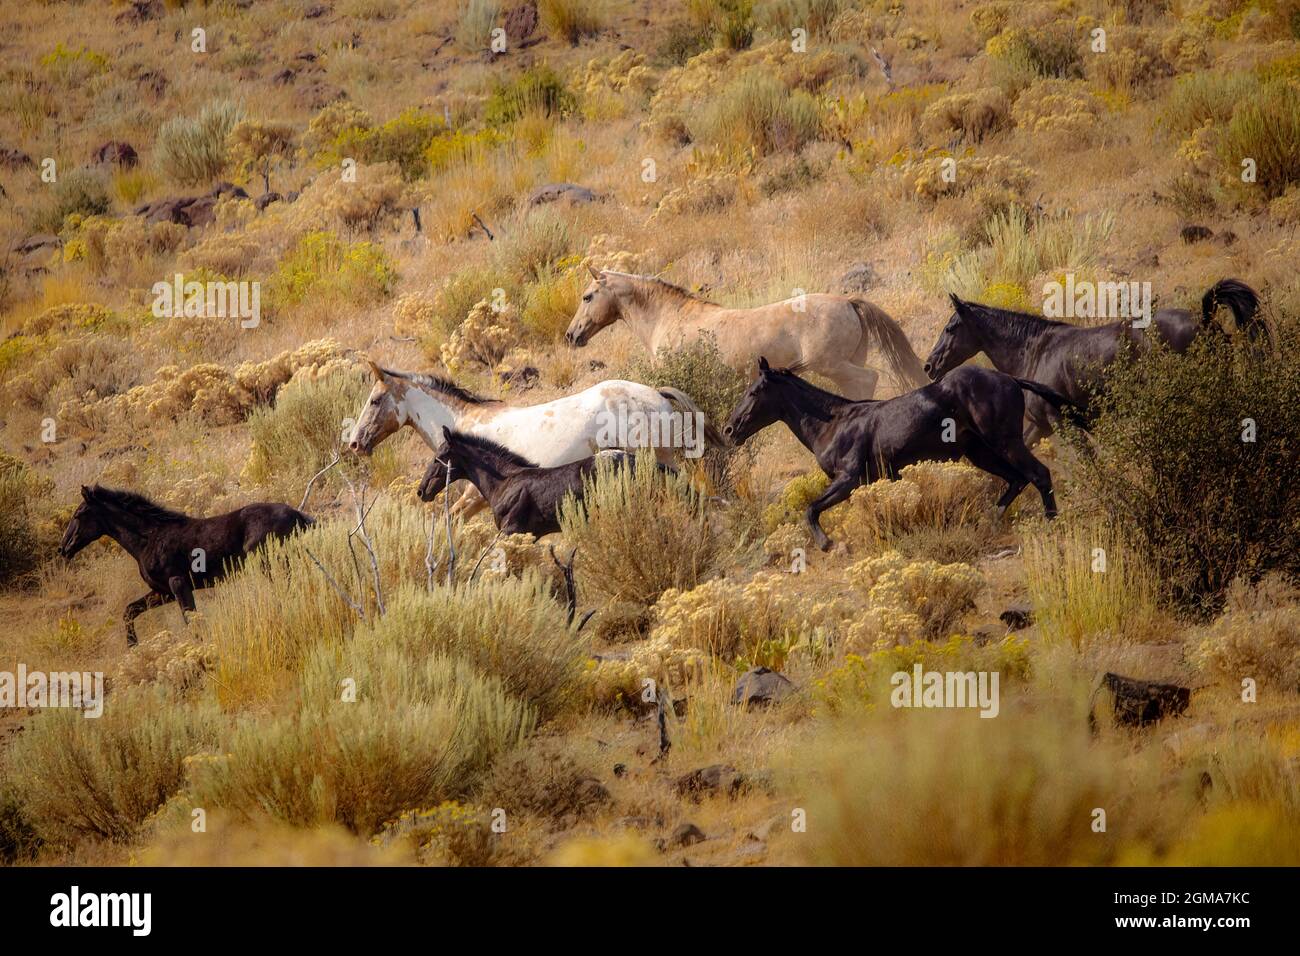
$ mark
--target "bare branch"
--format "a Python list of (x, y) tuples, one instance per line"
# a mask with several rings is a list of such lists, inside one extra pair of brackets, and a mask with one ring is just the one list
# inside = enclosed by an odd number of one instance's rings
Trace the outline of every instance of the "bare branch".
[(364, 607), (352, 600), (309, 549), (303, 548), (308, 556), (322, 573), (329, 584), (335, 591), (357, 614), (360, 620), (364, 622), (365, 618)]
[(502, 531), (498, 530), (497, 534), (487, 546), (483, 550), (470, 575), (467, 583), (471, 583), (476, 576), (480, 566), (487, 553), (492, 547), (499, 540), (502, 535)]
[(338, 464), (341, 459), (340, 452), (336, 449), (330, 462), (323, 468), (311, 477), (306, 487), (301, 501), (298, 510), (302, 512), (305, 508), (314, 483), (323, 475)]

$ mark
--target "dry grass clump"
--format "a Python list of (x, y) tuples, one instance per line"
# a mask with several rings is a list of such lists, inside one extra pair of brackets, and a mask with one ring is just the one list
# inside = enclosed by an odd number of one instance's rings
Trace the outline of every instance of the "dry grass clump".
[[(533, 727), (530, 707), (507, 693), (497, 679), (486, 677), (469, 664), (439, 653), (416, 661), (395, 648), (385, 648), (372, 641), (338, 650), (325, 646), (312, 655), (304, 670), (301, 707), (293, 714), (268, 719), (244, 718), (231, 733), (227, 754), (195, 763), (189, 793), (196, 805), (223, 809), (242, 819), (266, 815), (301, 827), (337, 823), (360, 835), (371, 835), (404, 810), (435, 805), (466, 793), (497, 757), (519, 743)], [(355, 700), (346, 699), (348, 686), (355, 686)]]
[(114, 686), (159, 685), (178, 696), (203, 685), (205, 677), (215, 668), (216, 656), (214, 647), (198, 640), (191, 634), (176, 635), (164, 629), (141, 641), (133, 651), (122, 659), (113, 678)]
[(596, 761), (577, 756), (563, 746), (560, 738), (547, 738), (539, 734), (525, 746), (505, 756), (497, 762), (483, 784), (477, 799), (479, 803), (501, 808), (509, 815), (523, 813), (555, 821), (571, 816), (584, 816), (601, 801), (592, 801), (593, 784), (597, 783), (598, 766)]
[(1157, 589), (1153, 568), (1117, 537), (1092, 523), (1064, 518), (1051, 524), (1029, 524), (1022, 528), (1025, 579), (1039, 632), (1048, 640), (1064, 640), (1077, 648), (1095, 640), (1149, 640), (1167, 632), (1167, 621), (1157, 608)]
[(88, 836), (123, 842), (184, 783), (186, 758), (215, 744), (216, 722), (212, 709), (193, 702), (182, 705), (164, 688), (117, 688), (105, 702), (103, 716), (91, 720), (74, 708), (51, 709), (34, 718), (6, 755), (6, 771), (27, 815), (45, 842), (70, 844)]
[(1239, 579), (1228, 588), (1224, 612), (1212, 623), (1196, 633), (1190, 655), (1192, 662), (1202, 671), (1236, 686), (1248, 676), (1261, 685), (1290, 693), (1300, 692), (1300, 592), (1278, 575), (1272, 573), (1253, 586)]
[(708, 146), (736, 149), (753, 149), (759, 156), (781, 151), (797, 150), (820, 134), (820, 119), (816, 100), (804, 90), (787, 88), (781, 81), (759, 70), (752, 70), (738, 76), (729, 83), (696, 114), (686, 121), (692, 141)]
[(615, 469), (601, 467), (585, 482), (583, 501), (568, 500), (560, 507), (559, 520), (565, 541), (583, 555), (583, 569), (578, 581), (582, 591), (612, 602), (627, 601), (647, 606), (654, 604), (666, 589), (690, 589), (713, 573), (721, 556), (722, 542), (708, 520), (702, 495), (693, 489), (682, 474), (668, 475), (658, 473), (653, 455), (637, 455), (634, 467)]
[(931, 560), (911, 561), (898, 552), (892, 551), (853, 565), (846, 572), (847, 581), (867, 594), (868, 608), (853, 624), (846, 635), (845, 647), (851, 650), (881, 649), (922, 640), (945, 639), (975, 605), (976, 598), (985, 585), (984, 577), (974, 568), (963, 563), (941, 564)]
[[(896, 711), (889, 707), (847, 726), (827, 744), (807, 749), (799, 765), (819, 782), (808, 794), (807, 860), (815, 864), (865, 866), (1106, 864), (1114, 861), (1128, 844), (1147, 839), (1162, 842), (1185, 807), (1177, 806), (1178, 794), (1161, 792), (1159, 769), (1152, 760), (1132, 757), (1124, 744), (1094, 741), (1082, 716), (1057, 707), (1015, 708), (1004, 699), (998, 719), (982, 720), (972, 711), (944, 710)], [(1095, 809), (1106, 811), (1106, 831), (1092, 830)]]

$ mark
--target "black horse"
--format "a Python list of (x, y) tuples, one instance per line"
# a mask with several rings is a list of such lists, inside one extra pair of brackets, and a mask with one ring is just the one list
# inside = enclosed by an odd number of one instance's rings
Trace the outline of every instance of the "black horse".
[[(600, 461), (609, 461), (614, 467), (623, 467), (634, 460), (632, 455), (619, 451), (606, 451), (574, 462), (552, 467), (541, 467), (490, 439), (444, 428), (444, 442), (426, 470), (418, 491), (421, 500), (430, 501), (451, 481), (468, 479), (488, 502), (499, 530), (506, 534), (530, 533), (538, 537), (559, 531), (558, 510), (566, 494), (573, 492), (580, 500), (584, 490), (584, 480), (595, 471)], [(673, 471), (668, 466), (656, 465), (662, 470)]]
[(737, 445), (779, 419), (787, 425), (831, 480), (825, 492), (808, 506), (806, 516), (817, 544), (825, 551), (832, 544), (819, 525), (820, 514), (842, 501), (861, 483), (896, 477), (905, 466), (924, 460), (953, 461), (965, 456), (977, 467), (1009, 482), (997, 504), (1003, 513), (1029, 482), (1039, 491), (1048, 518), (1056, 514), (1050, 471), (1025, 446), (1020, 431), (1024, 410), (1024, 389), (1059, 407), (1068, 400), (1041, 385), (982, 368), (962, 366), (940, 381), (886, 401), (852, 401), (823, 390), (798, 377), (793, 370), (776, 370), (760, 357), (758, 375), (732, 413), (723, 433)]
[[(1128, 319), (1092, 327), (1082, 327), (1029, 314), (967, 302), (952, 294), (953, 313), (923, 366), (932, 380), (938, 380), (981, 351), (1000, 372), (1039, 383), (1071, 400), (1071, 418), (1086, 419), (1089, 400), (1100, 384), (1102, 374), (1126, 346), (1146, 347), (1152, 333), (1177, 353), (1184, 353), (1198, 334), (1208, 329), (1219, 329), (1212, 321), (1220, 305), (1229, 307), (1239, 328), (1254, 338), (1260, 330), (1257, 295), (1250, 287), (1236, 279), (1222, 279), (1203, 295), (1200, 315), (1181, 309), (1157, 310), (1148, 329), (1134, 328)], [(1030, 396), (1026, 402), (1025, 443), (1032, 445), (1053, 432), (1061, 416), (1059, 406), (1040, 396)]]
[(60, 545), (60, 553), (69, 560), (90, 543), (108, 535), (136, 559), (141, 576), (151, 591), (127, 605), (124, 616), (128, 645), (137, 644), (134, 619), (143, 612), (176, 600), (184, 613), (195, 610), (193, 590), (210, 587), (242, 563), (244, 557), (269, 538), (283, 538), (313, 523), (311, 518), (286, 504), (256, 503), (219, 516), (198, 519), (159, 505), (139, 494), (97, 486), (81, 487), (83, 500), (71, 518)]

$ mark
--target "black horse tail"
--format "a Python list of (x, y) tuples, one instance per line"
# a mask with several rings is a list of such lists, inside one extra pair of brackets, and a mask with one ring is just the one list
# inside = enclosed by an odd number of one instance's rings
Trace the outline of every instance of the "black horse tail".
[(1074, 406), (1078, 403), (1048, 387), (1026, 379), (1015, 378), (1014, 380), (1021, 388), (1038, 395), (1059, 409), (1065, 406)]
[(1226, 278), (1218, 282), (1205, 293), (1202, 299), (1202, 323), (1207, 326), (1211, 324), (1218, 309), (1226, 305), (1233, 314), (1238, 330), (1246, 331), (1252, 341), (1262, 325), (1259, 313), (1259, 300), (1254, 290), (1242, 281), (1230, 278)]

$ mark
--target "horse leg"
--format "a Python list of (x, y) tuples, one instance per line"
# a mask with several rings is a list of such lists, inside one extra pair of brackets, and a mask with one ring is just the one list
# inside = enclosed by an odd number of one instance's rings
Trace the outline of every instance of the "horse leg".
[(146, 611), (163, 605), (175, 599), (174, 594), (151, 591), (130, 603), (125, 607), (124, 618), (128, 646), (136, 646), (137, 640), (134, 619)]
[(1049, 520), (1057, 516), (1057, 507), (1054, 497), (1053, 485), (1050, 470), (1034, 456), (1025, 444), (1010, 443), (1006, 450), (1006, 457), (1012, 464), (1028, 477), (1040, 494), (1044, 507), (1045, 517)]
[(823, 494), (809, 505), (806, 512), (806, 518), (813, 534), (815, 543), (823, 551), (829, 550), (832, 542), (824, 532), (819, 523), (820, 514), (848, 498), (854, 489), (861, 484), (861, 468), (840, 475), (832, 481)]
[(843, 361), (824, 374), (834, 381), (844, 397), (854, 400), (871, 399), (874, 395), (880, 374), (875, 370), (856, 365), (849, 361)]
[(187, 612), (196, 611), (196, 604), (194, 600), (192, 584), (186, 576), (174, 575), (169, 578), (168, 584), (174, 597), (180, 606), (183, 622), (188, 625)]
[(1008, 486), (998, 501), (999, 519), (1003, 517), (1010, 505), (1029, 482), (1028, 477), (1008, 460), (986, 444), (980, 438), (975, 438), (966, 450), (966, 456), (976, 467), (1008, 482)]

